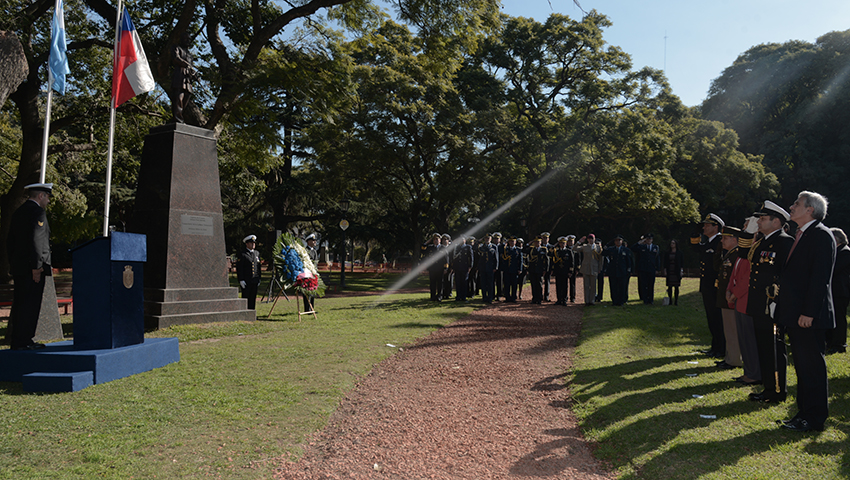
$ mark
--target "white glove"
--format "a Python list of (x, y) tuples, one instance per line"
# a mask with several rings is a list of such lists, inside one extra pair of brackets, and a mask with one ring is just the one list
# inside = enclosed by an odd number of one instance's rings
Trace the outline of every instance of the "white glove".
[(751, 234), (755, 234), (758, 230), (757, 217), (751, 216), (753, 217), (747, 217), (746, 220), (747, 223), (744, 231)]
[(245, 281), (241, 281), (239, 282), (243, 290), (246, 286), (246, 282)]

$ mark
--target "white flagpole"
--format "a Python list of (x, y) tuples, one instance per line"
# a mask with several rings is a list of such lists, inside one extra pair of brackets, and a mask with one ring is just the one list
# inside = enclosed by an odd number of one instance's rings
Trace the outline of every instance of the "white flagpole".
[[(53, 86), (53, 76), (49, 67), (48, 70), (48, 83), (47, 85), (48, 91), (46, 112), (45, 115), (45, 123), (42, 146), (42, 153), (39, 183), (45, 183), (46, 177), (47, 150), (48, 144), (50, 124), (52, 106)], [(55, 16), (60, 7), (60, 0), (55, 0), (54, 14)], [(52, 36), (57, 33), (51, 31)]]
[[(111, 180), (114, 138), (115, 118), (115, 99), (111, 95), (110, 100), (110, 117), (108, 145), (106, 181), (105, 201), (104, 208), (104, 216), (103, 237), (109, 237), (109, 220), (110, 202)], [(117, 63), (120, 25), (122, 13), (122, 0), (118, 0), (118, 5), (115, 29), (115, 37), (113, 59), (113, 83), (115, 74), (114, 68)]]
[(53, 75), (48, 68), (48, 87), (47, 104), (45, 116), (45, 123), (43, 136), (41, 161), (39, 183), (45, 183), (46, 175), (47, 152), (50, 126), (51, 112), (53, 90), (52, 86), (53, 80)]

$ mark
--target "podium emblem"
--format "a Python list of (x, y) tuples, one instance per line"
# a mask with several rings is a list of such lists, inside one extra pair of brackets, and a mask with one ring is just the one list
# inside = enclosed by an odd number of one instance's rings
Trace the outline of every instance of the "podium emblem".
[(128, 289), (132, 288), (134, 281), (134, 273), (131, 265), (125, 265), (123, 275), (123, 285)]

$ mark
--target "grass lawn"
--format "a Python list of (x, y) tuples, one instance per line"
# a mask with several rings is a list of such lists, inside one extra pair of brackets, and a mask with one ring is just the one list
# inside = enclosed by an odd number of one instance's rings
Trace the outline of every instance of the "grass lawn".
[(760, 388), (742, 386), (731, 381), (741, 370), (722, 371), (714, 368), (714, 361), (694, 352), (707, 348), (710, 339), (696, 279), (685, 279), (678, 307), (659, 305), (664, 280), (660, 278), (655, 290), (659, 301), (646, 307), (637, 300), (636, 281), (632, 281), (631, 303), (624, 307), (612, 307), (608, 301), (599, 306), (586, 308), (581, 343), (577, 350), (570, 388), (575, 402), (573, 407), (588, 438), (598, 442), (597, 456), (611, 464), (622, 478), (661, 479), (725, 478), (746, 479), (815, 479), (850, 478), (850, 355), (827, 356), (830, 385), (830, 416), (824, 432), (803, 434), (780, 430), (774, 420), (789, 418), (796, 412), (796, 377), (792, 364), (788, 371), (789, 398), (785, 403), (768, 407), (747, 400), (747, 394)]
[[(387, 298), (392, 302), (376, 303), (377, 296), (318, 299), (319, 318), (305, 317), (299, 324), (293, 303), (279, 302), (270, 321), (204, 324), (175, 327), (152, 333), (147, 337), (179, 337), (181, 361), (163, 368), (66, 394), (29, 394), (22, 392), (20, 383), (0, 383), (0, 479), (48, 478), (53, 479), (72, 478), (271, 478), (278, 456), (296, 457), (307, 435), (323, 426), (340, 400), (378, 362), (397, 351), (386, 344), (403, 346), (471, 312), (475, 305), (433, 304), (422, 294), (397, 294)], [(271, 305), (258, 303), (258, 316), (264, 319)]]
[[(380, 361), (402, 347), (471, 312), (481, 304), (429, 303), (426, 294), (395, 294), (382, 299), (376, 296), (318, 299), (319, 316), (298, 322), (294, 304), (280, 300), (270, 320), (179, 326), (152, 333), (148, 337), (179, 337), (182, 361), (164, 368), (66, 394), (25, 394), (18, 383), (0, 383), (0, 479), (64, 478), (271, 478), (278, 456), (296, 458), (307, 436), (324, 425), (342, 397)], [(582, 334), (569, 380), (575, 411), (588, 438), (598, 443), (597, 456), (608, 462), (624, 479), (715, 478), (768, 479), (850, 478), (849, 419), (850, 355), (830, 355), (831, 414), (825, 433), (799, 434), (779, 430), (773, 422), (795, 413), (796, 376), (789, 367), (789, 402), (768, 407), (745, 400), (751, 389), (730, 381), (739, 371), (717, 371), (712, 360), (693, 352), (706, 346), (709, 337), (696, 280), (686, 278), (679, 307), (645, 306), (634, 300), (626, 307), (612, 307), (607, 292), (603, 304), (586, 308)], [(389, 287), (396, 278), (357, 274), (347, 279), (351, 290), (374, 291)], [(272, 304), (258, 303), (258, 317), (264, 320)], [(660, 278), (656, 295), (663, 295)]]

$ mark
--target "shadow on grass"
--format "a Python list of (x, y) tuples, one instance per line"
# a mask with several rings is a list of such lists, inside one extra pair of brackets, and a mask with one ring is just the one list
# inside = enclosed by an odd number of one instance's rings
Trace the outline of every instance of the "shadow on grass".
[[(582, 342), (588, 342), (583, 353), (594, 361), (577, 368), (569, 382), (573, 401), (553, 401), (554, 408), (576, 408), (585, 413), (580, 424), (598, 440), (597, 456), (622, 469), (620, 478), (698, 478), (720, 476), (726, 478), (770, 478), (785, 471), (793, 478), (850, 478), (850, 455), (844, 445), (850, 429), (850, 380), (843, 365), (844, 358), (833, 358), (834, 369), (830, 370), (830, 416), (824, 433), (813, 432), (802, 434), (777, 428), (773, 420), (789, 418), (797, 411), (796, 401), (797, 387), (789, 370), (789, 400), (783, 404), (770, 406), (748, 401), (747, 393), (761, 390), (761, 386), (745, 387), (732, 380), (741, 370), (721, 372), (702, 356), (694, 355), (695, 345), (706, 344), (709, 337), (699, 292), (680, 296), (680, 307), (629, 306), (621, 309), (587, 309)], [(703, 418), (699, 415), (715, 415), (717, 419)], [(685, 378), (685, 374), (698, 374), (693, 379)], [(699, 359), (699, 365), (686, 363)], [(539, 382), (546, 387), (549, 378)], [(693, 395), (708, 397), (701, 401)]]

